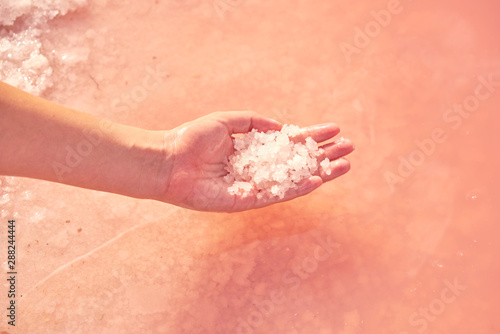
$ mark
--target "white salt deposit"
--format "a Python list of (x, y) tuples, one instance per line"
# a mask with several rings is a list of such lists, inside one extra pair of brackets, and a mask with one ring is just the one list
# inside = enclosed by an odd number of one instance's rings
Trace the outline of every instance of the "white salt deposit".
[(40, 95), (45, 90), (53, 85), (52, 77), (53, 69), (50, 63), (47, 50), (43, 50), (43, 46), (41, 42), (41, 36), (51, 28), (46, 23), (60, 15), (64, 15), (85, 5), (88, 0), (41, 0), (37, 1), (27, 0), (0, 0), (0, 80), (10, 84), (33, 94)]
[[(228, 159), (226, 181), (231, 184), (228, 188), (229, 194), (246, 196), (253, 191), (257, 191), (257, 198), (273, 197), (278, 196), (281, 200), (289, 189), (296, 189), (299, 182), (312, 176), (318, 169), (318, 157), (324, 152), (310, 136), (306, 138), (305, 143), (295, 142), (290, 139), (300, 134), (299, 126), (289, 125), (284, 125), (281, 131), (259, 132), (255, 129), (241, 137), (234, 138), (234, 145), (235, 151)], [(329, 176), (330, 172), (328, 159), (324, 159), (320, 164)]]
[(321, 168), (324, 170), (327, 175), (330, 175), (332, 171), (331, 170), (329, 164), (330, 164), (330, 160), (327, 158), (320, 163)]
[(18, 33), (9, 33), (1, 32), (0, 45), (0, 80), (30, 93), (38, 95), (44, 90), (52, 85), (51, 75), (53, 70), (49, 64), (48, 60), (41, 52), (41, 44), (38, 39), (41, 31), (29, 28)]

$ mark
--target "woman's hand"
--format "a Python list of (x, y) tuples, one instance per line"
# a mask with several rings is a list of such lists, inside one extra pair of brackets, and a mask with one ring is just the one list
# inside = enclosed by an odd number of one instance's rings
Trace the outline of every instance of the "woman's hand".
[[(281, 124), (253, 112), (216, 112), (187, 123), (165, 133), (165, 146), (167, 155), (163, 169), (168, 174), (168, 178), (158, 180), (164, 183), (159, 185), (160, 195), (156, 199), (168, 202), (176, 205), (196, 210), (233, 212), (253, 209), (292, 199), (309, 193), (320, 186), (324, 182), (332, 180), (346, 173), (350, 167), (349, 162), (342, 157), (353, 151), (353, 144), (348, 140), (341, 140), (322, 146), (325, 152), (318, 160), (329, 158), (332, 172), (328, 175), (320, 168), (317, 174), (301, 182), (298, 188), (289, 190), (282, 200), (276, 197), (269, 199), (258, 199), (255, 192), (245, 196), (229, 194), (224, 177), (227, 173), (225, 169), (227, 158), (234, 152), (232, 134), (246, 133), (255, 128), (260, 131), (281, 130)], [(320, 143), (333, 137), (339, 133), (338, 125), (331, 123), (307, 127), (302, 129), (303, 137), (311, 136), (314, 140)]]

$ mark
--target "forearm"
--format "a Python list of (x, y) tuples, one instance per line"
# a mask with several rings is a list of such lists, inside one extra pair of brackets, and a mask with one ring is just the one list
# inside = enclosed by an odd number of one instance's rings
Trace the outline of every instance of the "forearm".
[(154, 178), (162, 171), (164, 151), (163, 134), (159, 132), (140, 129), (109, 122), (94, 116), (64, 107), (26, 93), (0, 82), (0, 174), (29, 177), (59, 182), (76, 186), (105, 191), (141, 198), (150, 198), (154, 195), (157, 182)]

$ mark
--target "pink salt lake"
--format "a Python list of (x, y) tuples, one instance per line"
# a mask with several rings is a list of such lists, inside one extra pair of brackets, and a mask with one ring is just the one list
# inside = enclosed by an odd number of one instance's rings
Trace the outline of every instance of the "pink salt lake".
[[(339, 123), (343, 135), (355, 141), (351, 172), (305, 197), (271, 207), (237, 214), (197, 213), (154, 201), (139, 200), (41, 181), (7, 177), (1, 177), (1, 237), (0, 334), (11, 333), (256, 333), (318, 334), (391, 333), (500, 333), (498, 302), (500, 298), (498, 157), (500, 97), (499, 1), (351, 1), (247, 0), (133, 1), (95, 0), (74, 12), (52, 19), (40, 36), (41, 50), (53, 69), (53, 86), (40, 93), (45, 98), (122, 123), (152, 129), (168, 129), (216, 110), (254, 110), (281, 121), (302, 126), (331, 121)], [(18, 290), (16, 327), (7, 326), (6, 237), (7, 219), (16, 219)]]

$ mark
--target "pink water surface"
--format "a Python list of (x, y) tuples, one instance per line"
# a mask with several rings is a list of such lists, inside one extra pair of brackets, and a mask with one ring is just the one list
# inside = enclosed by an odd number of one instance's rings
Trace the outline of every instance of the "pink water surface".
[[(43, 97), (123, 123), (151, 129), (168, 129), (216, 110), (254, 110), (281, 121), (302, 126), (331, 121), (339, 123), (343, 135), (355, 141), (351, 172), (305, 197), (271, 207), (237, 214), (197, 213), (154, 201), (139, 200), (41, 181), (2, 177), (2, 248), (8, 218), (17, 219), (19, 313), (15, 330), (1, 316), (0, 333), (285, 333), (289, 334), (420, 333), (500, 333), (498, 303), (500, 299), (498, 159), (500, 98), (500, 3), (496, 1), (443, 1), (253, 0), (117, 1), (95, 0), (77, 11), (52, 20), (42, 37), (44, 53), (52, 54), (54, 85), (43, 93)], [(84, 61), (64, 67), (60, 59), (73, 48), (90, 50)], [(2, 285), (2, 302), (7, 290)]]

